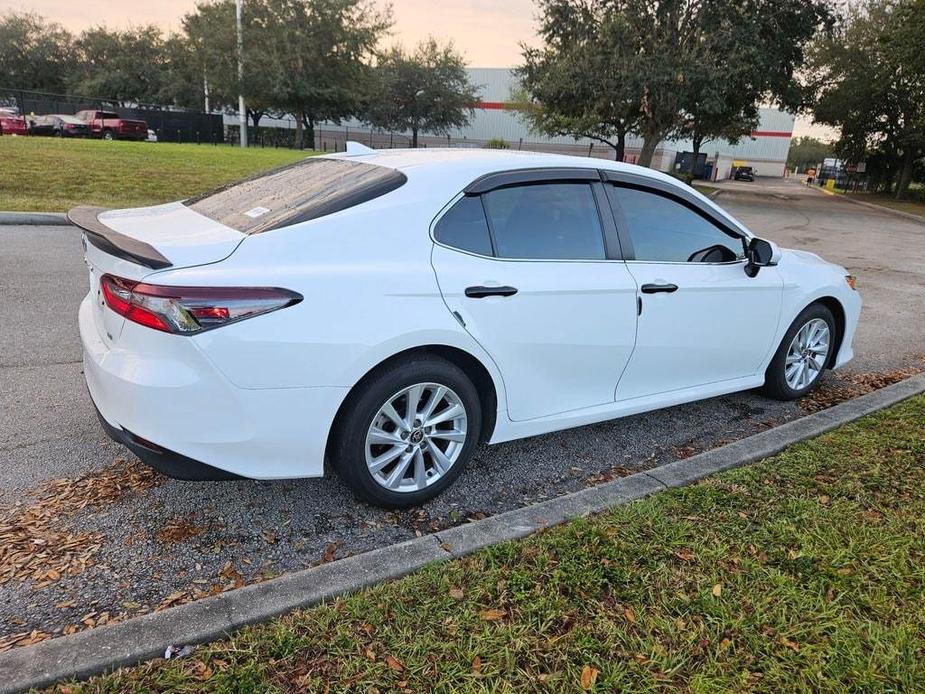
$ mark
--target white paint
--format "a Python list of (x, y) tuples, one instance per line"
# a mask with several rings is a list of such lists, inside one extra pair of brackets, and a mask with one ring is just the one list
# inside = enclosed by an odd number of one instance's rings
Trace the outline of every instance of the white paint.
[[(845, 270), (807, 253), (783, 251), (778, 267), (763, 268), (756, 279), (747, 278), (740, 264), (724, 265), (509, 261), (480, 258), (434, 244), (429, 231), (435, 219), (475, 177), (499, 170), (563, 166), (612, 169), (687, 188), (659, 172), (602, 160), (497, 150), (385, 150), (351, 159), (400, 169), (408, 183), (390, 194), (326, 217), (248, 237), (207, 219), (179, 204), (104, 214), (100, 219), (120, 232), (149, 242), (177, 265), (157, 273), (88, 247), (87, 256), (96, 270), (170, 286), (280, 286), (303, 294), (301, 304), (193, 336), (170, 335), (115, 318), (107, 308), (98, 308), (93, 287), (81, 306), (79, 317), (87, 383), (105, 420), (185, 456), (252, 478), (321, 476), (328, 431), (344, 398), (368, 371), (395, 354), (422, 345), (447, 345), (466, 352), (486, 367), (498, 394), (497, 424), (490, 441), (505, 441), (759, 386), (771, 355), (795, 316), (817, 297), (835, 297), (844, 307), (848, 325), (836, 364), (848, 361), (861, 300), (844, 282)], [(508, 283), (521, 291), (511, 299), (465, 299), (461, 292), (467, 285)], [(661, 278), (682, 288), (674, 295), (644, 295), (642, 316), (635, 315), (636, 285)], [(743, 226), (700, 195), (701, 205), (747, 235)], [(110, 340), (101, 337), (100, 319), (115, 329)], [(456, 310), (466, 323), (465, 329), (451, 312)]]

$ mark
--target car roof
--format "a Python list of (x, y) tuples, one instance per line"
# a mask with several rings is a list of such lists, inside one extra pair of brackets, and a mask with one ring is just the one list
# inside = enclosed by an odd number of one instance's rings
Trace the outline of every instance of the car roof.
[(398, 169), (410, 179), (424, 177), (431, 181), (446, 176), (455, 179), (461, 177), (470, 181), (479, 176), (508, 170), (557, 167), (603, 169), (628, 173), (677, 184), (677, 179), (649, 168), (592, 157), (582, 157), (549, 153), (515, 150), (471, 148), (420, 148), (416, 149), (383, 149), (361, 154), (334, 154), (326, 156), (333, 158), (341, 158)]
[(746, 226), (712, 201), (674, 177), (662, 172), (641, 166), (592, 157), (582, 157), (559, 154), (503, 149), (474, 148), (433, 148), (372, 150), (358, 154), (344, 153), (321, 155), (330, 158), (344, 159), (396, 169), (407, 176), (409, 183), (426, 185), (430, 190), (440, 189), (449, 196), (460, 192), (475, 179), (483, 175), (511, 170), (556, 167), (602, 169), (660, 182), (697, 199), (747, 236), (752, 235)]

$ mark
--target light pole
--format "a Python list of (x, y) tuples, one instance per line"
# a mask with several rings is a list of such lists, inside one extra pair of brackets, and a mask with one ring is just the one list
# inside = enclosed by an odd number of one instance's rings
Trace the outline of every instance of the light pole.
[(236, 12), (236, 28), (237, 50), (237, 70), (239, 89), (239, 116), (240, 146), (246, 148), (248, 143), (247, 130), (247, 118), (243, 90), (243, 43), (242, 20), (242, 6), (243, 0), (235, 0)]

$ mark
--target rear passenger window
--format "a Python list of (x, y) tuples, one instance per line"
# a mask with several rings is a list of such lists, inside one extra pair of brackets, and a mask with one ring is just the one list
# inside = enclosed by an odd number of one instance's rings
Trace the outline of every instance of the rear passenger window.
[(481, 198), (467, 196), (460, 199), (438, 222), (435, 228), (434, 233), (436, 240), (446, 245), (462, 250), (488, 256), (493, 254), (490, 236), (482, 205)]
[(486, 193), (483, 197), (495, 244), (496, 255), (501, 258), (528, 259), (605, 259), (603, 236), (598, 213), (591, 187), (585, 183), (543, 183), (502, 188)]

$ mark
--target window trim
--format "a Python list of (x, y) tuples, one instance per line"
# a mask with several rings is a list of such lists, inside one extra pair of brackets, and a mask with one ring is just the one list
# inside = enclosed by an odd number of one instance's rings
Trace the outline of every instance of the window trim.
[[(637, 181), (641, 177), (607, 175), (615, 172), (601, 172), (612, 188), (625, 188), (644, 192), (668, 199), (679, 204), (697, 214), (727, 235), (742, 242), (744, 254), (747, 250), (747, 242), (753, 235), (722, 220), (699, 205), (692, 196), (682, 195), (680, 191), (668, 190), (669, 186), (655, 186)], [(637, 259), (626, 219), (622, 207), (615, 198), (605, 191), (606, 196), (616, 221), (618, 234), (626, 263), (664, 264), (692, 266), (720, 266), (742, 264), (748, 262), (746, 257), (730, 261), (714, 262), (701, 262), (658, 260), (641, 260)], [(636, 180), (625, 180), (631, 178)]]
[(463, 193), (468, 196), (481, 195), (500, 188), (536, 183), (600, 181), (600, 172), (594, 168), (566, 167), (544, 167), (539, 168), (513, 169), (485, 174), (477, 178), (465, 187)]
[[(439, 211), (430, 224), (429, 235), (434, 244), (453, 251), (484, 259), (503, 262), (583, 263), (624, 262), (615, 220), (601, 180), (601, 174), (597, 169), (565, 168), (537, 168), (495, 172), (479, 177), (453, 198)], [(511, 258), (498, 256), (494, 228), (485, 205), (484, 194), (502, 188), (544, 184), (551, 183), (585, 184), (590, 188), (597, 213), (604, 250), (604, 258)], [(443, 218), (463, 197), (479, 197), (488, 229), (493, 256), (487, 256), (444, 243), (436, 237), (436, 227)], [(481, 182), (488, 188), (482, 192), (473, 192), (475, 184)]]

